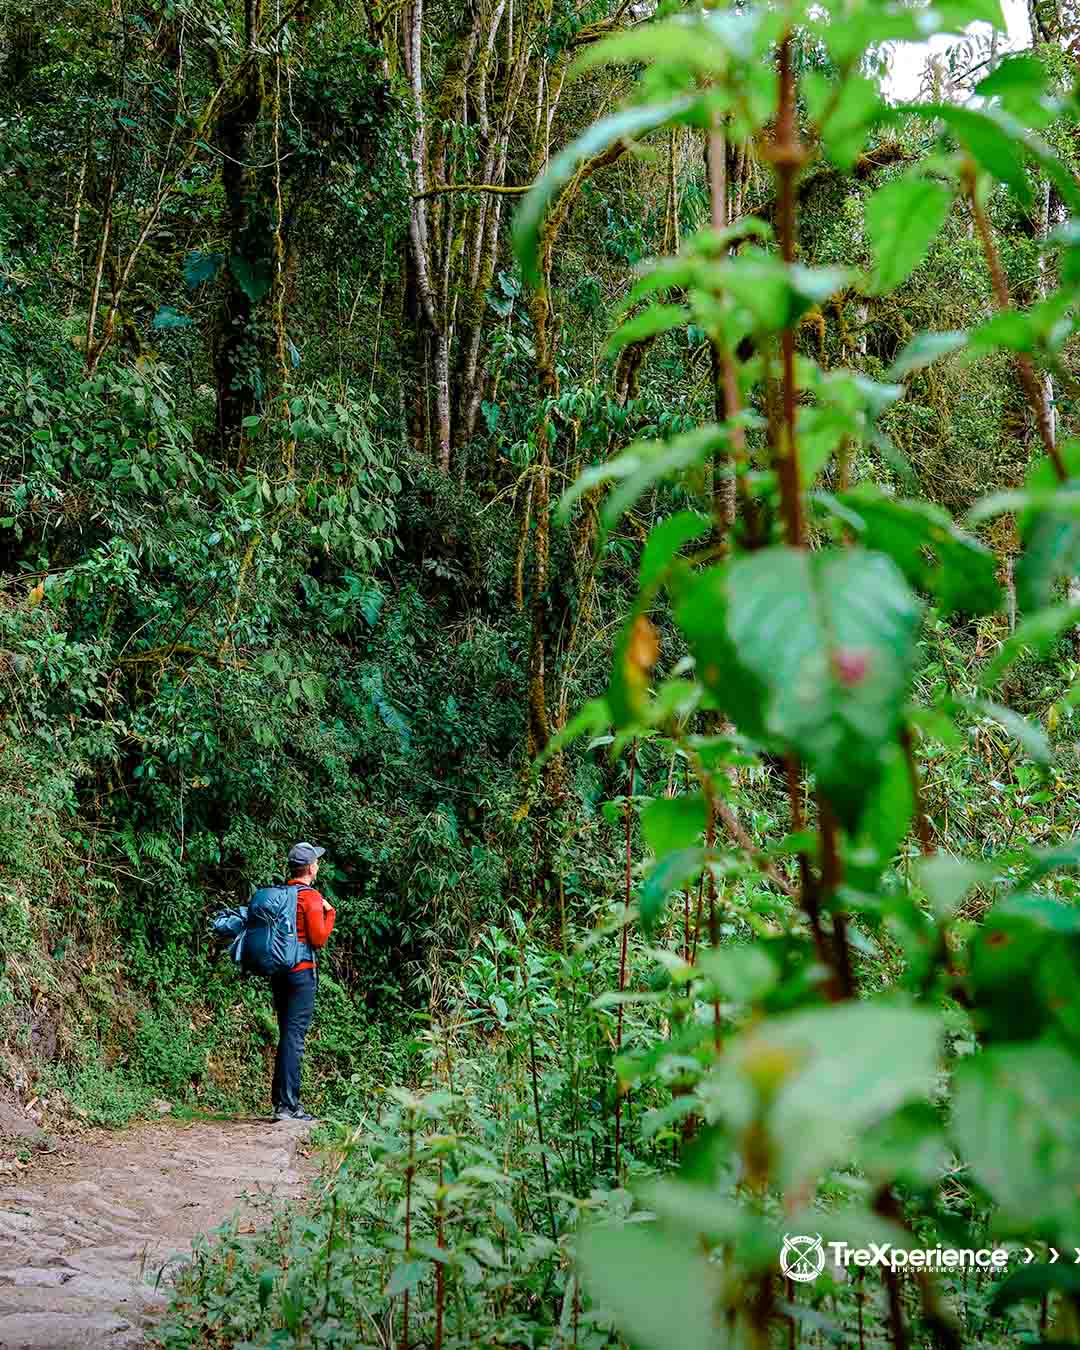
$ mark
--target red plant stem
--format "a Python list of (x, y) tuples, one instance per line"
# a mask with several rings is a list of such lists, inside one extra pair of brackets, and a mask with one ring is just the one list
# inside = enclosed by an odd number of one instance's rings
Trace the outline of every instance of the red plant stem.
[(901, 742), (904, 752), (913, 796), (915, 823), (923, 856), (931, 856), (934, 851), (930, 822), (926, 812), (923, 799), (921, 778), (915, 757), (913, 740), (910, 728), (904, 727), (901, 733)]
[[(628, 943), (628, 916), (631, 900), (631, 847), (632, 841), (631, 818), (637, 743), (631, 742), (629, 753), (627, 800), (625, 814), (625, 885), (624, 920), (622, 928), (618, 993), (624, 993), (626, 982)], [(614, 1167), (616, 1182), (620, 1174), (621, 1124), (622, 1095), (616, 1083), (614, 1160)], [(617, 1010), (616, 1053), (621, 1052), (623, 1031), (623, 1006), (620, 1001)]]
[[(409, 1135), (409, 1161), (406, 1171), (405, 1247), (406, 1256), (411, 1246), (411, 1194), (414, 1169), (415, 1123), (410, 1116)], [(403, 1350), (410, 1350), (409, 1321), (409, 1290), (405, 1290), (403, 1297), (403, 1326), (401, 1346)]]
[[(822, 888), (826, 900), (833, 899), (842, 879), (842, 864), (839, 853), (836, 818), (831, 805), (825, 797), (819, 794), (819, 825), (822, 848)], [(847, 915), (837, 906), (833, 911), (833, 947), (835, 978), (832, 996), (835, 1000), (852, 998), (855, 994), (855, 984), (847, 935)]]
[(543, 1128), (538, 1086), (538, 1074), (535, 1044), (535, 1035), (530, 1022), (529, 1039), (531, 1082), (538, 1137), (544, 1180), (546, 1201), (552, 1242), (557, 1243), (558, 1237), (551, 1193), (551, 1184)]
[[(804, 158), (796, 123), (796, 94), (790, 34), (785, 34), (780, 46), (780, 74), (779, 107), (773, 142), (770, 152), (777, 180), (778, 196), (778, 232), (782, 256), (786, 264), (794, 263), (796, 238), (795, 219), (795, 182)], [(781, 335), (783, 419), (777, 467), (786, 537), (790, 547), (803, 547), (805, 543), (796, 431), (795, 330), (790, 324)]]
[[(798, 856), (800, 876), (800, 901), (810, 927), (818, 959), (826, 968), (832, 969), (832, 959), (821, 923), (820, 906), (816, 879), (812, 872), (808, 856), (804, 850), (800, 850)], [(784, 761), (791, 817), (791, 833), (801, 833), (806, 825), (802, 807), (802, 792), (799, 759), (793, 754), (787, 754)]]
[(694, 939), (689, 962), (693, 965), (696, 961), (697, 953), (700, 942), (703, 916), (703, 905), (705, 878), (703, 873), (700, 879), (697, 900), (694, 929)]
[[(445, 1275), (443, 1262), (437, 1262), (435, 1272), (435, 1324), (433, 1350), (442, 1350), (445, 1294)], [(438, 1174), (439, 1196), (435, 1211), (436, 1243), (441, 1250), (445, 1247), (443, 1224), (444, 1197), (442, 1191), (444, 1184), (444, 1162), (440, 1157)]]
[[(709, 898), (709, 938), (711, 947), (715, 952), (719, 945), (719, 934), (716, 911), (716, 879), (711, 867), (707, 862), (706, 870)], [(705, 848), (707, 856), (711, 857), (715, 842), (715, 817), (711, 792), (707, 797), (709, 807), (705, 838)], [(717, 1051), (721, 1049), (721, 1018), (719, 1001), (714, 998), (713, 1005), (714, 1031), (714, 1044)]]

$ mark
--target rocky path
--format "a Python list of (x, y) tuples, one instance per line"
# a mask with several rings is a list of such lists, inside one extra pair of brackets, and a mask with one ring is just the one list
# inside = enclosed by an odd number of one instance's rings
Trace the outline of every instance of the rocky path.
[(298, 1195), (316, 1168), (303, 1147), (308, 1127), (256, 1121), (194, 1122), (161, 1121), (79, 1141), (12, 1185), (0, 1185), (0, 1350), (125, 1349), (142, 1345), (149, 1329), (166, 1304), (170, 1269), (188, 1254), (193, 1237), (244, 1211), (258, 1194)]

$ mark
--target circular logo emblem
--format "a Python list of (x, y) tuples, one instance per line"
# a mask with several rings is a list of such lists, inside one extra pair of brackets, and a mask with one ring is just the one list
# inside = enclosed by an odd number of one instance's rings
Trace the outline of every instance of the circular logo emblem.
[(822, 1236), (785, 1235), (783, 1248), (780, 1255), (780, 1263), (783, 1273), (792, 1280), (799, 1282), (811, 1282), (820, 1275), (825, 1265), (825, 1255)]

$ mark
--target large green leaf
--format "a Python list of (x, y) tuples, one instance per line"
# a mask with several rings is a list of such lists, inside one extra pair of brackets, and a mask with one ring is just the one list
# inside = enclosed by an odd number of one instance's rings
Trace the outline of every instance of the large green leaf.
[(848, 857), (847, 882), (851, 887), (869, 893), (874, 891), (884, 869), (890, 865), (907, 833), (914, 815), (915, 805), (911, 777), (905, 754), (899, 746), (891, 746), (883, 753), (884, 766), (878, 785), (868, 794), (857, 837)]
[(1048, 875), (1057, 870), (1080, 868), (1080, 835), (1074, 835), (1071, 839), (1059, 845), (1039, 850), (1029, 850), (1027, 855), (1028, 871), (1024, 874), (1020, 884), (1025, 888), (1030, 887)]
[(715, 266), (714, 275), (723, 289), (752, 316), (756, 328), (763, 332), (777, 332), (796, 323), (801, 316), (816, 305), (820, 305), (850, 282), (854, 275), (852, 268), (810, 268), (797, 264), (785, 264), (778, 258), (755, 250)]
[(986, 22), (1004, 33), (1007, 29), (1002, 10), (1000, 0), (936, 0), (933, 9), (933, 17), (936, 27), (956, 33), (963, 33), (972, 22)]
[(933, 594), (944, 614), (959, 611), (975, 614), (995, 612), (1001, 603), (1001, 591), (996, 579), (996, 560), (992, 552), (977, 540), (961, 531), (944, 509), (927, 501), (893, 498), (869, 482), (839, 497), (846, 510), (845, 520), (861, 520), (861, 542), (869, 549), (886, 553), (897, 563), (910, 583)]
[(908, 374), (926, 367), (940, 359), (956, 352), (966, 345), (967, 333), (960, 331), (921, 332), (908, 343), (890, 368), (889, 375), (890, 380), (901, 380)]
[[(1080, 1273), (1075, 1262), (1071, 1265), (1061, 1264), (1031, 1264), (1020, 1267), (994, 1287), (989, 1306), (991, 1316), (998, 1316), (1025, 1299), (1041, 1299), (1054, 1292), (1060, 1292), (1080, 1299)], [(1053, 1339), (1029, 1347), (1030, 1350), (1077, 1350), (1077, 1343)]]
[(188, 316), (180, 314), (173, 306), (162, 305), (155, 315), (151, 325), (155, 330), (166, 330), (187, 327), (193, 325), (193, 320)]
[(619, 1327), (641, 1350), (722, 1350), (731, 1343), (722, 1326), (717, 1324), (713, 1311), (718, 1295), (719, 1268), (712, 1263), (693, 1229), (642, 1222), (586, 1229), (579, 1243), (579, 1255), (586, 1286), (598, 1310), (610, 1309)]
[(1057, 1231), (1067, 1236), (1080, 1230), (1080, 1199), (1077, 1192), (1077, 1159), (1080, 1155), (1080, 1061), (1062, 1047), (1051, 1043), (1028, 1043), (990, 1047), (956, 1070), (952, 1132), (958, 1151), (975, 1178), (999, 1206), (998, 1225), (1022, 1237)]
[(1018, 741), (1028, 755), (1042, 768), (1048, 767), (1052, 757), (1051, 747), (1045, 731), (1041, 727), (1010, 708), (982, 698), (957, 697), (954, 701), (974, 715), (987, 717), (997, 722), (1011, 736)]
[(1016, 138), (987, 111), (949, 104), (905, 105), (904, 113), (931, 120), (942, 120), (982, 169), (1006, 184), (1022, 204), (1029, 205), (1032, 199), (1032, 191), (1025, 172), (1023, 150)]
[(854, 166), (868, 133), (880, 110), (881, 102), (877, 82), (861, 76), (847, 74), (839, 83), (820, 72), (810, 71), (804, 76), (803, 86), (812, 120), (818, 124), (820, 136), (827, 155), (841, 170), (847, 172)]
[(541, 281), (539, 262), (541, 228), (549, 204), (583, 163), (619, 140), (643, 135), (688, 112), (696, 101), (686, 96), (668, 102), (628, 108), (595, 123), (552, 161), (546, 173), (525, 197), (514, 218), (513, 243), (526, 283), (535, 286)]
[(1023, 652), (1028, 651), (1041, 656), (1069, 629), (1080, 625), (1080, 604), (1065, 604), (1038, 611), (1020, 623), (978, 677), (979, 687), (989, 689), (1000, 679)]
[(648, 591), (662, 580), (680, 550), (688, 543), (700, 537), (712, 528), (712, 520), (699, 512), (687, 510), (675, 513), (655, 525), (650, 532), (643, 551), (639, 571), (639, 585), (643, 591)]
[(612, 525), (650, 487), (661, 478), (670, 477), (704, 462), (709, 454), (726, 441), (727, 433), (716, 424), (709, 424), (669, 440), (638, 441), (605, 463), (587, 468), (561, 498), (559, 514), (565, 520), (571, 506), (588, 490), (607, 481), (619, 484), (608, 498), (601, 514), (605, 527)]
[(1021, 611), (1041, 610), (1053, 600), (1055, 584), (1064, 577), (1074, 575), (1080, 568), (1080, 516), (1074, 514), (1075, 501), (1080, 495), (1080, 480), (1071, 480), (1056, 493), (1059, 501), (1066, 497), (1072, 499), (1059, 510), (1052, 506), (1036, 514), (1024, 530), (1024, 551), (1015, 569), (1016, 598)]
[(907, 279), (924, 258), (948, 215), (953, 194), (941, 184), (919, 176), (906, 176), (882, 186), (866, 202), (865, 212), (866, 232), (874, 255), (874, 267), (871, 294), (886, 294)]
[(197, 250), (189, 253), (185, 262), (183, 273), (186, 284), (191, 289), (195, 289), (200, 285), (214, 278), (225, 262), (225, 254), (213, 252), (205, 253)]
[(777, 1157), (777, 1181), (781, 1186), (799, 1187), (813, 1180), (824, 1168), (851, 1154), (853, 1142), (864, 1131), (907, 1103), (927, 1097), (937, 1074), (940, 1022), (935, 1014), (898, 1005), (871, 1003), (851, 1003), (772, 1018), (740, 1036), (718, 1071), (729, 1075), (735, 1065), (760, 1085), (765, 1066), (772, 1080), (768, 1127)]
[(253, 304), (257, 304), (269, 292), (272, 282), (272, 274), (268, 262), (263, 259), (250, 260), (238, 254), (233, 254), (229, 260), (229, 267), (239, 287)]
[(725, 68), (729, 59), (729, 50), (718, 34), (694, 16), (677, 15), (667, 20), (639, 25), (590, 45), (576, 58), (570, 72), (572, 78), (590, 69), (606, 64), (626, 65), (646, 62), (685, 68), (700, 75), (712, 75)]
[(896, 740), (913, 657), (921, 608), (896, 565), (886, 556), (857, 549), (815, 552), (772, 547), (735, 561), (726, 570), (704, 574), (690, 587), (676, 617), (696, 653), (699, 676), (744, 733), (802, 756), (846, 824), (853, 827), (883, 771), (885, 746)]
[(685, 886), (699, 875), (706, 861), (706, 851), (700, 847), (685, 847), (659, 858), (649, 871), (638, 892), (639, 917), (646, 934), (651, 934), (667, 900), (673, 891)]
[(1052, 181), (1064, 201), (1074, 210), (1080, 208), (1080, 186), (1067, 166), (1048, 144), (1004, 109), (995, 107), (975, 108), (950, 104), (910, 104), (889, 114), (890, 120), (899, 120), (906, 115), (944, 122), (981, 168), (1006, 185), (1023, 205), (1031, 205), (1032, 189), (1025, 170), (1025, 157), (1031, 157)]
[(616, 329), (608, 341), (607, 351), (612, 354), (633, 343), (658, 336), (674, 329), (686, 326), (691, 317), (689, 310), (680, 305), (665, 305), (657, 304), (651, 306)]
[(641, 811), (642, 832), (648, 845), (659, 858), (675, 850), (688, 848), (698, 843), (706, 827), (707, 808), (703, 794), (699, 792), (680, 796), (654, 798)]
[(678, 593), (676, 619), (695, 657), (697, 676), (719, 705), (747, 736), (756, 741), (767, 740), (765, 711), (769, 696), (768, 684), (740, 662), (728, 634), (728, 578), (730, 563), (707, 569), (685, 580)]

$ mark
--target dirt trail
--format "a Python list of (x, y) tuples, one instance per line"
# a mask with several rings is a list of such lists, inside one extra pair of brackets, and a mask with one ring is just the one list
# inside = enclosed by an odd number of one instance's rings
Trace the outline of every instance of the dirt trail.
[(126, 1349), (142, 1345), (148, 1330), (167, 1304), (168, 1292), (152, 1285), (161, 1267), (187, 1254), (193, 1238), (244, 1209), (244, 1194), (298, 1195), (318, 1167), (301, 1149), (310, 1127), (254, 1121), (193, 1122), (162, 1121), (84, 1140), (17, 1183), (0, 1186), (0, 1350)]

